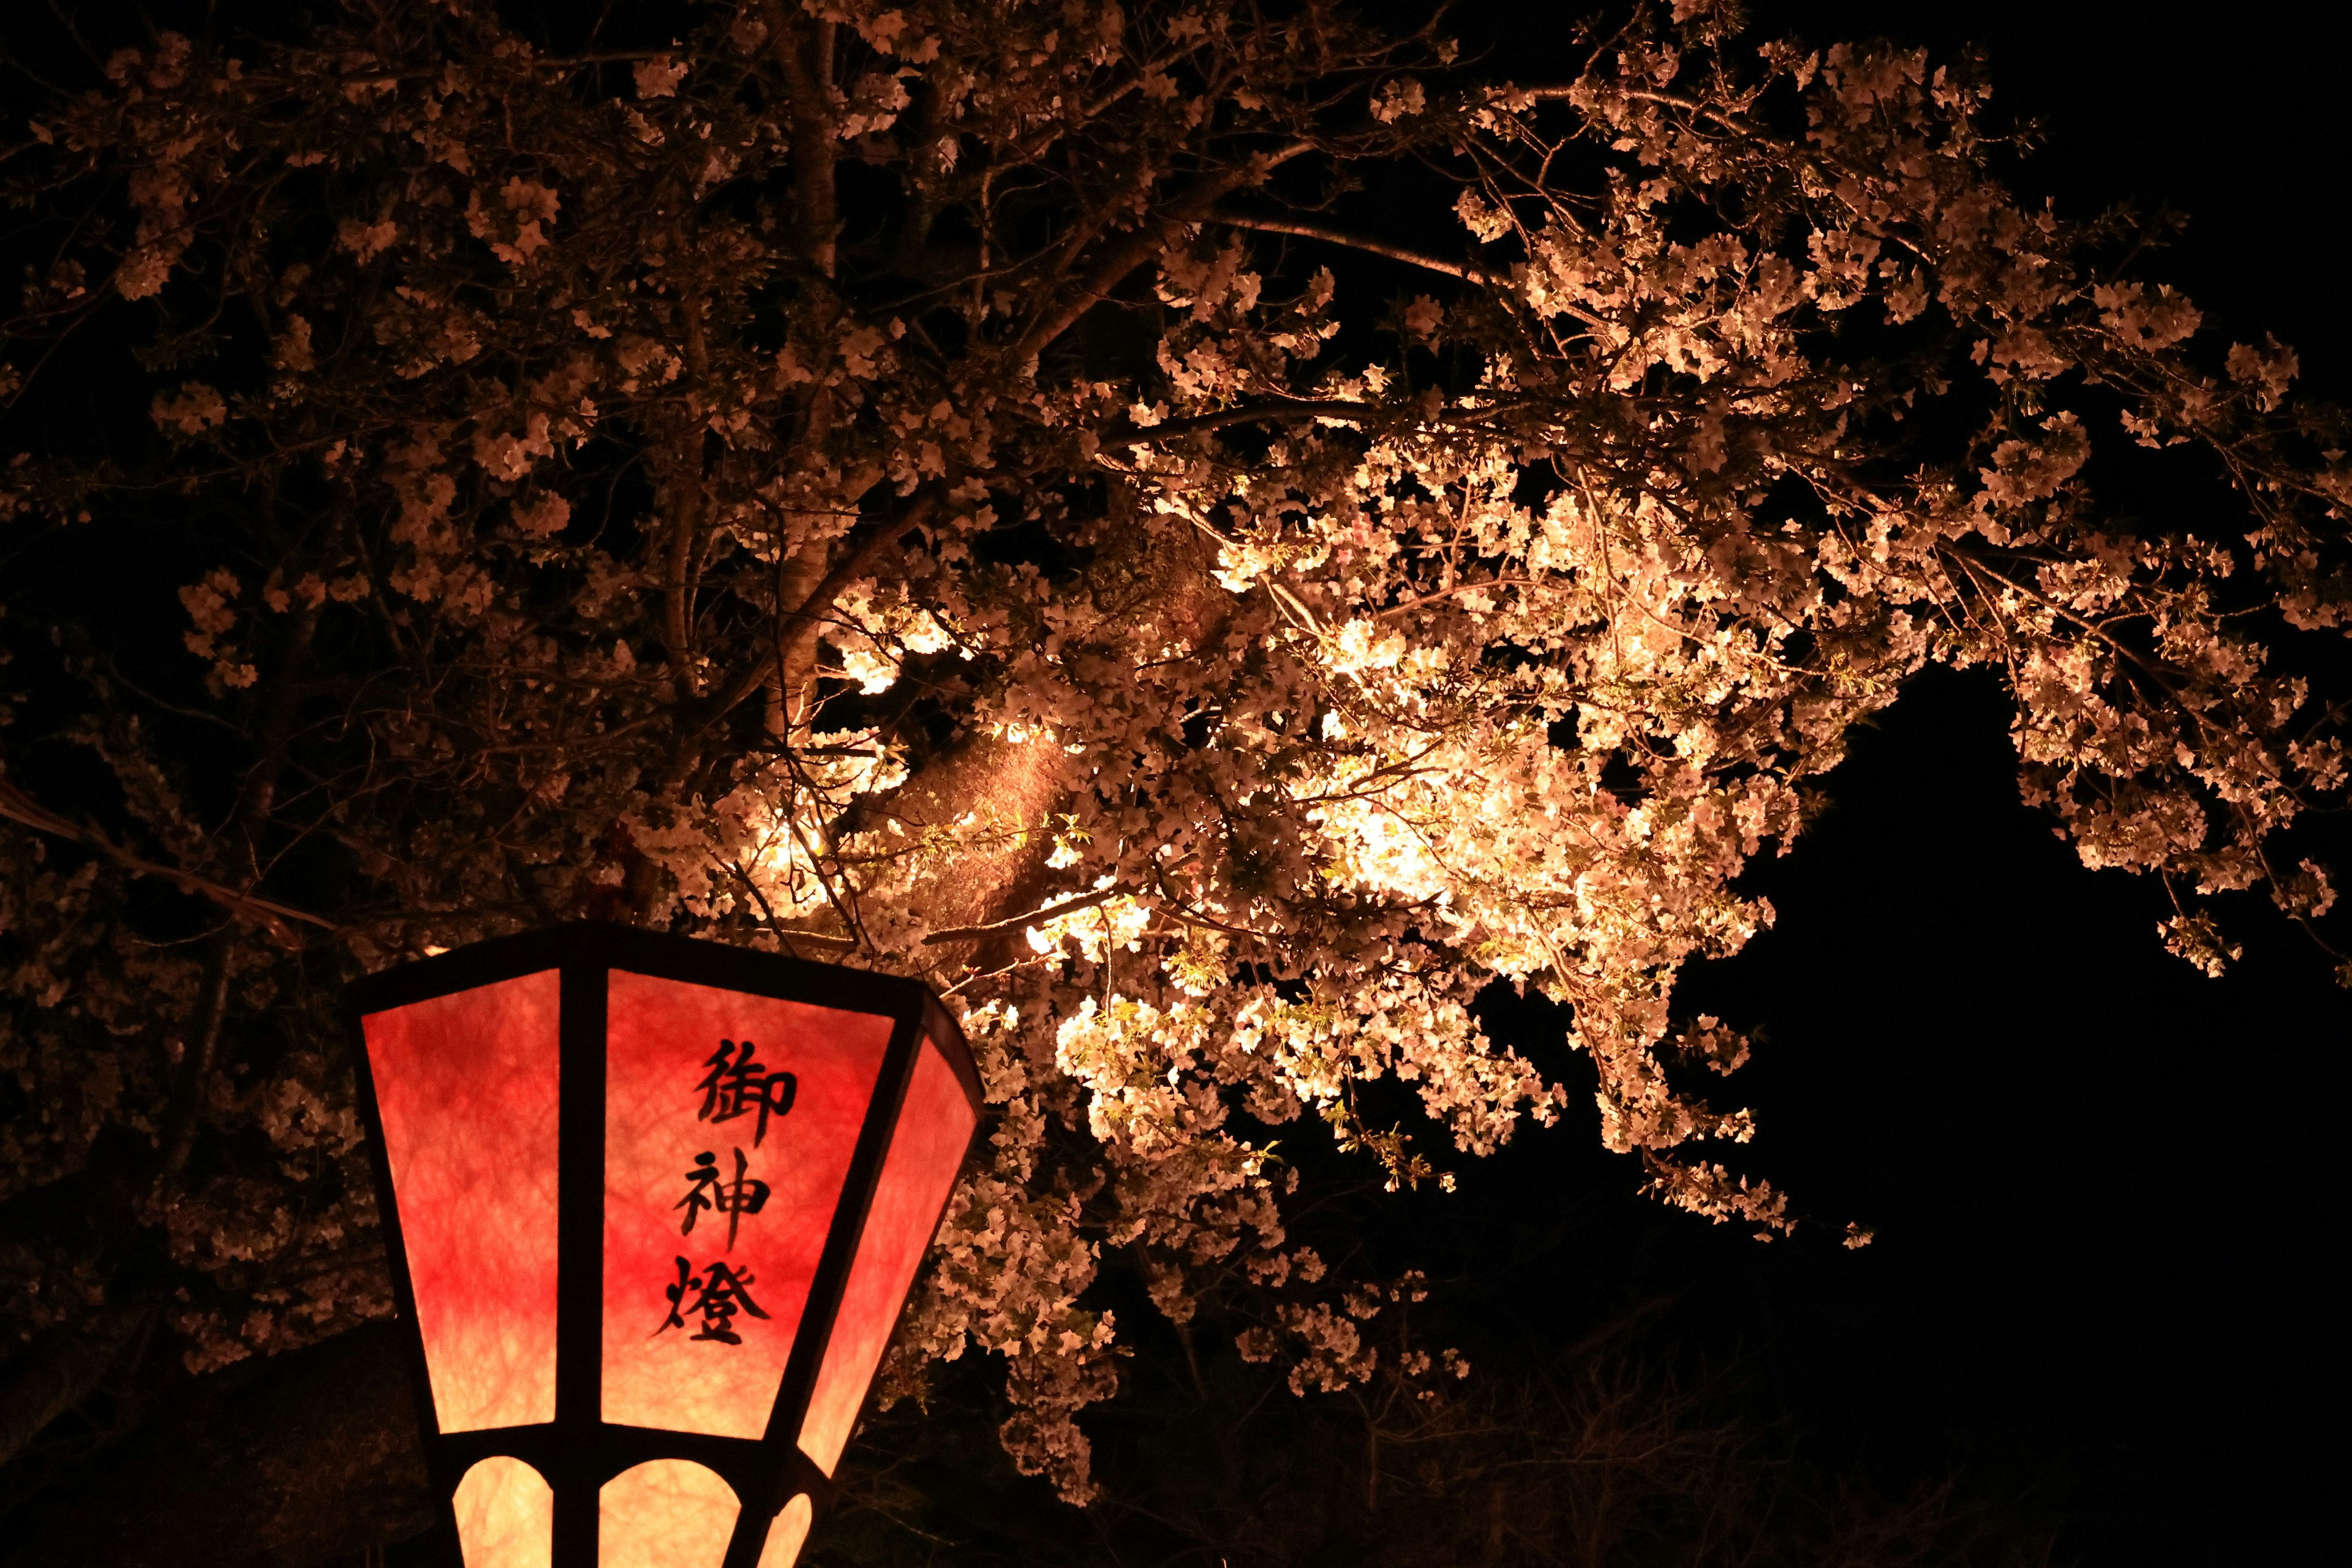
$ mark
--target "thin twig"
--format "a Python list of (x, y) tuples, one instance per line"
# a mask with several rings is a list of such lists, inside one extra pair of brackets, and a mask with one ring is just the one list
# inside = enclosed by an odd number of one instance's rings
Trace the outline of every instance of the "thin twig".
[(1311, 238), (1378, 256), (1488, 287), (1501, 281), (1495, 274), (1471, 264), (1447, 261), (1444, 258), (1335, 228), (1289, 220), (1255, 217), (1224, 212), (1212, 214), (1210, 221), (1230, 227)]
[(158, 877), (171, 881), (184, 891), (208, 898), (234, 915), (264, 927), (282, 946), (299, 946), (298, 939), (284, 922), (298, 921), (338, 935), (350, 929), (323, 917), (240, 890), (186, 870), (147, 860), (119, 846), (95, 826), (78, 825), (43, 806), (9, 782), (0, 778), (0, 816), (37, 830), (84, 845), (134, 874)]
[(933, 945), (973, 938), (1037, 922), (1098, 905), (1125, 893), (1126, 889), (1114, 887), (1078, 896), (1025, 913), (982, 924), (932, 932), (922, 940), (925, 945)]

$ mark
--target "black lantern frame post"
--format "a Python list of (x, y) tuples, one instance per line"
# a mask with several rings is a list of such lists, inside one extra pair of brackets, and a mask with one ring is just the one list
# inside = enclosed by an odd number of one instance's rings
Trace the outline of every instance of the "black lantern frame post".
[[(351, 985), (345, 1003), (361, 1064), (359, 1099), (373, 1154), (396, 1310), (401, 1316), (440, 1532), (454, 1563), (459, 1546), (453, 1499), (465, 1474), (482, 1459), (506, 1455), (531, 1466), (552, 1489), (551, 1568), (596, 1568), (601, 1489), (615, 1476), (648, 1459), (685, 1459), (718, 1474), (734, 1492), (740, 1508), (723, 1561), (707, 1568), (756, 1568), (772, 1519), (799, 1495), (821, 1516), (834, 1482), (800, 1447), (798, 1440), (919, 1057), (929, 1042), (952, 1068), (977, 1121), (982, 1086), (960, 1028), (929, 988), (916, 981), (620, 926), (581, 922), (482, 942), (374, 973)], [(620, 1425), (604, 1420), (607, 997), (615, 973), (888, 1019), (888, 1039), (763, 1436), (755, 1438)], [(552, 1421), (452, 1432), (440, 1430), (376, 1083), (364, 1037), (369, 1016), (551, 971), (560, 976), (555, 1326)], [(944, 1210), (944, 1194), (921, 1237), (926, 1247)]]

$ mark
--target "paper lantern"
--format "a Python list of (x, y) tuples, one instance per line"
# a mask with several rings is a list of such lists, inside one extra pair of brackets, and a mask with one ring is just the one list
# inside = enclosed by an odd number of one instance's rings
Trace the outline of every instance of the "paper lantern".
[(362, 1101), (374, 1149), (397, 1307), (410, 1332), (429, 1474), (466, 1568), (790, 1568), (822, 1502), (978, 1124), (979, 1083), (961, 1031), (919, 983), (614, 926), (582, 924), (485, 942), (368, 976), (349, 995), (364, 1047)]

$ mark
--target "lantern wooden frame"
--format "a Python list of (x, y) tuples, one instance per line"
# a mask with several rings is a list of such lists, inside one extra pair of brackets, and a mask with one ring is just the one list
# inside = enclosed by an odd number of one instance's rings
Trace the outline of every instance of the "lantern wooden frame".
[[(957, 1163), (976, 1139), (982, 1085), (959, 1026), (926, 985), (906, 979), (621, 926), (584, 921), (485, 942), (368, 975), (348, 988), (345, 1007), (359, 1061), (359, 1100), (372, 1152), (394, 1292), (416, 1398), (427, 1470), (448, 1561), (460, 1560), (454, 1498), (462, 1478), (481, 1459), (508, 1455), (535, 1468), (553, 1491), (551, 1568), (596, 1568), (600, 1489), (614, 1476), (649, 1459), (686, 1459), (717, 1473), (737, 1495), (740, 1511), (720, 1568), (756, 1568), (772, 1520), (799, 1495), (820, 1515), (835, 1486), (798, 1440), (917, 1064), (928, 1040), (955, 1074), (976, 1120)], [(603, 1372), (607, 1006), (610, 979), (616, 972), (888, 1019), (890, 1034), (763, 1436), (754, 1438), (614, 1425), (603, 1419)], [(554, 1418), (545, 1423), (446, 1433), (440, 1430), (363, 1020), (369, 1016), (551, 971), (560, 974)], [(944, 1211), (945, 1198), (923, 1236), (927, 1244)]]

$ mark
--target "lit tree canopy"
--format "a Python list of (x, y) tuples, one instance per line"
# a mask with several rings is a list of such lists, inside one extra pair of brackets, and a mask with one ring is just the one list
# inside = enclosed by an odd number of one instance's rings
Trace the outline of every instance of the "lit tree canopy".
[[(530, 40), (465, 0), (352, 0), (299, 37), (207, 46), (166, 34), (40, 112), (7, 163), (27, 286), (6, 331), (8, 621), (21, 694), (5, 755), (6, 1096), (0, 1175), (16, 1207), (80, 1182), (115, 1219), (8, 1236), (13, 1331), (162, 1310), (199, 1366), (306, 1342), (387, 1310), (333, 989), (360, 967), (564, 917), (615, 918), (927, 977), (963, 1009), (993, 1104), (986, 1159), (961, 1189), (894, 1364), (898, 1387), (968, 1349), (1005, 1357), (1014, 1456), (1083, 1497), (1087, 1453), (1071, 1415), (1112, 1389), (1117, 1325), (1087, 1297), (1103, 1251), (1126, 1248), (1180, 1322), (1209, 1291), (1257, 1301), (1242, 1349), (1327, 1389), (1370, 1373), (1364, 1321), (1396, 1288), (1340, 1278), (1284, 1228), (1295, 1172), (1273, 1149), (1309, 1115), (1400, 1182), (1444, 1178), (1359, 1100), (1381, 1079), (1418, 1095), (1431, 1147), (1480, 1154), (1569, 1103), (1566, 1056), (1534, 1061), (1486, 1037), (1474, 1002), (1498, 983), (1553, 998), (1596, 1074), (1603, 1134), (1670, 1204), (1771, 1231), (1792, 1223), (1782, 1195), (1713, 1152), (1750, 1127), (1692, 1090), (1746, 1058), (1747, 1041), (1671, 1005), (1682, 965), (1738, 950), (1772, 914), (1738, 881), (1755, 857), (1786, 850), (1846, 734), (1929, 663), (1997, 668), (2014, 697), (2023, 785), (2094, 865), (2153, 873), (2176, 894), (2166, 942), (2216, 973), (2230, 952), (2206, 900), (2258, 888), (2317, 934), (2335, 895), (2301, 824), (2345, 789), (2342, 714), (2305, 677), (2352, 611), (2341, 509), (2352, 497), (2336, 416), (2290, 398), (2291, 351), (2208, 341), (2188, 300), (2117, 269), (2141, 235), (2012, 198), (1990, 172), (1982, 81), (1916, 54), (1757, 44), (1695, 0), (1592, 36), (1580, 75), (1539, 82), (1329, 5), (972, 0), (709, 5), (638, 34)], [(2144, 533), (2096, 501), (2093, 452), (2138, 441), (2206, 491)], [(114, 647), (140, 574), (172, 569), (181, 620), (142, 665)], [(58, 412), (81, 395), (135, 405), (144, 427), (85, 426)], [(142, 1238), (169, 1259), (131, 1284), (113, 1262)]]

